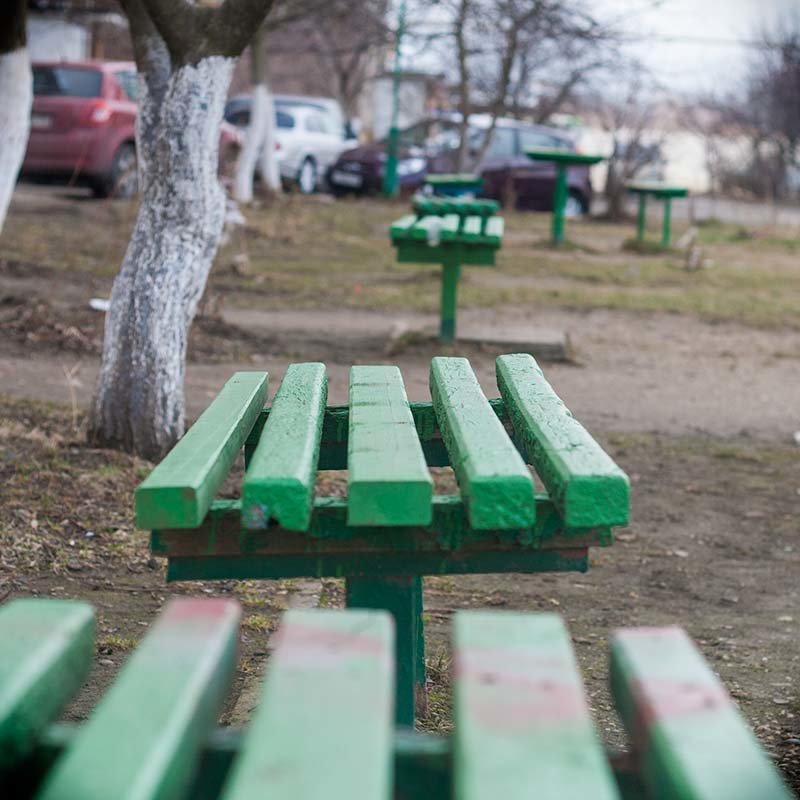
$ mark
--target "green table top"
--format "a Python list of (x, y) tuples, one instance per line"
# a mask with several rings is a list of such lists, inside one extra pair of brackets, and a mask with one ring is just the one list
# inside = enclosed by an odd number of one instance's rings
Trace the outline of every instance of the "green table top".
[(435, 187), (473, 186), (482, 187), (483, 180), (479, 175), (468, 173), (461, 173), (459, 174), (435, 174), (426, 176), (426, 183)]
[(656, 183), (643, 183), (629, 183), (626, 187), (629, 192), (639, 194), (649, 194), (660, 198), (671, 197), (686, 197), (689, 190), (685, 187), (672, 186)]
[(571, 165), (592, 165), (604, 160), (607, 157), (600, 155), (591, 155), (568, 150), (552, 148), (534, 148), (525, 151), (527, 156), (533, 160), (542, 161), (547, 161)]

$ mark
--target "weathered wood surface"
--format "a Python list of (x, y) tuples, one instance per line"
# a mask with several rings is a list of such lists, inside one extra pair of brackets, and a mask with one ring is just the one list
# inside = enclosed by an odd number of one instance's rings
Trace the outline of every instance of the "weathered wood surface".
[(689, 800), (788, 800), (792, 796), (738, 711), (724, 687), (683, 630), (673, 627), (620, 630), (611, 637), (611, 687), (617, 708), (638, 752), (643, 770), (642, 779), (654, 797)]
[(202, 521), (210, 505), (264, 406), (268, 377), (266, 372), (238, 372), (231, 377), (211, 404), (179, 442), (136, 490), (135, 501), (137, 526), (142, 529), (173, 528), (189, 528), (198, 526)]
[(467, 360), (462, 358), (437, 357), (432, 360), (430, 375), (430, 389), (437, 418), (468, 513), (470, 524), (477, 529), (496, 529), (523, 528), (531, 526), (535, 518), (534, 486), (530, 472), (487, 401)]
[(613, 774), (590, 718), (581, 678), (572, 650), (569, 634), (559, 615), (477, 611), (457, 613), (454, 623), (454, 796), (460, 800), (482, 800), (486, 798), (554, 800), (612, 800), (618, 796)]
[(271, 518), (277, 520), (284, 529), (306, 531), (310, 523), (327, 391), (327, 379), (324, 365), (320, 363), (290, 364), (272, 404), (270, 414), (248, 466), (242, 489), (242, 517), (245, 527), (255, 529), (266, 527)]
[(629, 517), (629, 485), (628, 478), (568, 410), (547, 381), (533, 358), (526, 354), (499, 356), (496, 363), (498, 385), (523, 453), (534, 467), (569, 527), (580, 527), (588, 525), (626, 525)]
[(350, 373), (350, 403), (348, 449), (348, 525), (428, 525), (432, 518), (433, 484), (416, 431), (399, 368), (386, 366), (353, 366)]
[(0, 748), (0, 773), (30, 752), (44, 729), (59, 713), (83, 682), (90, 670), (94, 653), (95, 626), (93, 609), (85, 603), (52, 599), (17, 599), (0, 608)]
[(171, 600), (81, 730), (71, 747), (50, 773), (37, 800), (157, 800), (180, 797), (189, 786), (201, 746), (215, 724), (234, 674), (240, 612), (235, 600), (182, 598)]
[(389, 614), (373, 611), (293, 611), (285, 613), (266, 675), (260, 706), (254, 717), (248, 737), (223, 794), (223, 800), (260, 800), (264, 798), (284, 798), (288, 800), (327, 800), (331, 798), (358, 798), (362, 800), (388, 800), (392, 796), (393, 718), (393, 627)]

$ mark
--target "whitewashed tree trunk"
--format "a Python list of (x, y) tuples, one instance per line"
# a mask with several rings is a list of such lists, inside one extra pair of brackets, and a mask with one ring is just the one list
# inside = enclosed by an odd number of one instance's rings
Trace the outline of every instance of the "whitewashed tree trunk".
[(133, 234), (112, 292), (105, 333), (102, 365), (90, 425), (90, 439), (100, 444), (122, 447), (154, 460), (161, 458), (185, 431), (184, 381), (187, 337), (217, 249), (225, 214), (225, 196), (217, 178), (220, 122), (235, 60), (224, 56), (210, 56), (172, 70), (165, 52), (162, 76), (141, 78), (137, 127), (137, 144), (141, 203)]
[(0, 234), (2, 231), (7, 212), (24, 156), (28, 140), (32, 99), (32, 74), (29, 56), (26, 46), (0, 54)]
[(276, 157), (275, 138), (275, 109), (273, 97), (267, 85), (259, 82), (253, 89), (250, 120), (245, 136), (245, 140), (237, 163), (234, 190), (235, 199), (243, 203), (250, 203), (253, 198), (253, 187), (256, 167), (258, 166), (264, 186), (271, 192), (279, 192), (281, 188), (279, 169)]

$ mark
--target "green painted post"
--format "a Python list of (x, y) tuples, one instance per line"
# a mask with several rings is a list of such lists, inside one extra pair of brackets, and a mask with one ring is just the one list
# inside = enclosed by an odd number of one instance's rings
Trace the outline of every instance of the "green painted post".
[(669, 248), (671, 239), (671, 197), (665, 196), (663, 200), (664, 204), (663, 226), (662, 233), (662, 245)]
[(567, 174), (568, 166), (560, 162), (556, 164), (556, 179), (554, 195), (554, 204), (552, 226), (552, 240), (554, 244), (561, 245), (564, 241), (565, 217), (565, 209), (568, 192), (567, 183)]
[(637, 240), (640, 244), (644, 241), (646, 221), (646, 194), (640, 192), (639, 197), (637, 223)]
[(418, 643), (422, 637), (421, 598), (422, 583), (419, 576), (377, 578), (365, 577), (346, 577), (346, 604), (348, 608), (382, 609), (391, 612), (395, 621), (396, 657), (396, 722), (400, 725), (413, 726), (415, 718), (415, 702), (418, 684), (422, 684), (424, 690), (424, 672), (419, 676), (419, 662), (421, 656), (424, 664), (424, 653), (420, 656)]
[(444, 342), (454, 342), (456, 333), (456, 315), (457, 289), (460, 276), (460, 264), (444, 262), (442, 266), (442, 275), (440, 317), (440, 339)]

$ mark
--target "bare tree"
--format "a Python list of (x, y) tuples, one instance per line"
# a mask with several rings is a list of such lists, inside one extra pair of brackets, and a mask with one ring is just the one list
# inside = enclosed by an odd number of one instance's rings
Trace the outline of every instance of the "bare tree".
[(224, 220), (225, 197), (217, 176), (219, 129), (234, 62), (270, 9), (271, 0), (203, 0), (120, 0), (129, 22), (139, 76), (139, 105), (136, 133), (141, 203), (132, 236), (113, 289), (106, 324), (101, 370), (90, 416), (89, 437), (92, 442), (129, 450), (151, 459), (159, 459), (183, 433), (185, 425), (184, 375), (187, 337), (216, 252)]
[(26, 0), (8, 0), (0, 10), (0, 233), (2, 231), (10, 201), (24, 156), (29, 132), (32, 97), (32, 78), (30, 62), (26, 44)]

